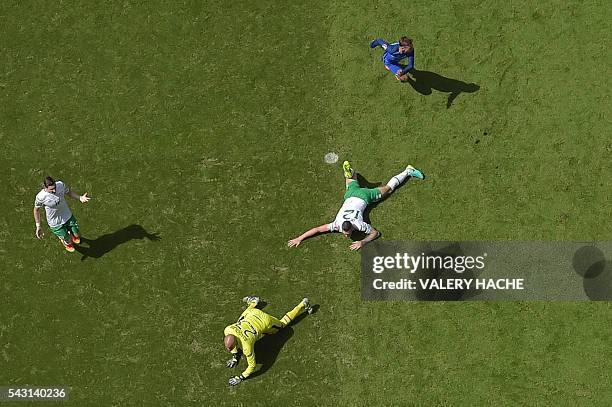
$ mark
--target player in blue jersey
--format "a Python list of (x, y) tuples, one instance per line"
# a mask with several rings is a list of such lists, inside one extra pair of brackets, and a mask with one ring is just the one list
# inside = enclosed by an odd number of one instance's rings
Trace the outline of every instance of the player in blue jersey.
[[(385, 68), (394, 74), (397, 80), (404, 82), (409, 79), (408, 72), (412, 70), (414, 66), (414, 49), (412, 41), (409, 37), (402, 36), (399, 41), (391, 44), (380, 38), (373, 40), (370, 45), (371, 48), (375, 48), (379, 46), (383, 48), (384, 52), (383, 56), (381, 58), (385, 66)], [(406, 60), (406, 64), (404, 64), (404, 60)]]

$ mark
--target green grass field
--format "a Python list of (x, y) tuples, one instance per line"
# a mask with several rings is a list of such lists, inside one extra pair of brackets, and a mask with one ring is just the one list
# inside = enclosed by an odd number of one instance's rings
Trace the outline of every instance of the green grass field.
[[(612, 227), (611, 55), (609, 49), (612, 7), (608, 1), (415, 1), (404, 5), (360, 0), (324, 2), (229, 2), (165, 1), (143, 2), (5, 2), (0, 3), (0, 169), (7, 200), (0, 221), (0, 386), (61, 385), (72, 387), (71, 400), (62, 406), (245, 406), (495, 405), (608, 406), (612, 404), (612, 306), (608, 303), (362, 303), (358, 254), (348, 251), (348, 241), (338, 236), (317, 237), (292, 250), (285, 242), (309, 228), (332, 220), (342, 201), (343, 181), (340, 166), (323, 163), (324, 153), (335, 151), (372, 182), (385, 182), (409, 163), (423, 169), (429, 179), (408, 184), (371, 212), (372, 223), (390, 240), (610, 240)], [(229, 389), (222, 329), (238, 317), (246, 294), (258, 294), (268, 302), (265, 310), (279, 317), (306, 295), (320, 306), (318, 312), (259, 345), (257, 355), (264, 373)], [(67, 254), (47, 228), (44, 241), (35, 240), (31, 205), (47, 173), (94, 197), (88, 205), (70, 202), (85, 237), (92, 241), (79, 253)], [(431, 93), (395, 81), (380, 63), (381, 50), (370, 50), (369, 41), (378, 35), (393, 41), (402, 34), (414, 38), (417, 69), (427, 72)], [(450, 98), (447, 89), (474, 83), (480, 89)]]

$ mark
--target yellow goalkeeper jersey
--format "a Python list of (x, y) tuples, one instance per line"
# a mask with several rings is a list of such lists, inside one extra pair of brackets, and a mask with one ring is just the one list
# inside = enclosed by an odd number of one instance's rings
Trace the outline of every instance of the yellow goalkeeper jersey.
[(237, 323), (227, 326), (224, 331), (224, 335), (234, 335), (238, 340), (237, 346), (230, 352), (237, 353), (240, 348), (247, 360), (248, 365), (242, 374), (244, 378), (248, 377), (254, 370), (256, 366), (256, 362), (254, 350), (255, 342), (261, 338), (265, 332), (273, 328), (273, 322), (271, 316), (258, 309), (249, 306), (241, 315)]

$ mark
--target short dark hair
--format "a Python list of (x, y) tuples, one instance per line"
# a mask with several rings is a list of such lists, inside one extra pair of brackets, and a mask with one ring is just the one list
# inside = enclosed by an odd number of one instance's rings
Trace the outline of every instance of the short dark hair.
[(51, 186), (55, 185), (56, 181), (50, 176), (46, 176), (44, 180), (43, 184), (45, 188)]
[(399, 43), (402, 46), (406, 46), (413, 47), (413, 44), (412, 39), (405, 36), (404, 36), (400, 38)]
[(342, 224), (342, 231), (344, 232), (348, 232), (352, 230), (353, 228), (353, 227), (350, 221), (344, 221)]

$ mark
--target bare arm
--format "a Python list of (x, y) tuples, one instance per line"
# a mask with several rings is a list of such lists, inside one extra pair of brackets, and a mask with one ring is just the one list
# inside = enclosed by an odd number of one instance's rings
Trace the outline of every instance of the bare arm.
[(350, 249), (354, 251), (358, 250), (366, 244), (374, 240), (380, 236), (380, 232), (378, 231), (374, 228), (372, 228), (372, 231), (365, 238), (360, 241), (353, 242), (350, 247)]
[(316, 235), (320, 233), (325, 233), (329, 231), (328, 224), (324, 224), (317, 227), (315, 227), (305, 232), (301, 235), (295, 238), (288, 241), (288, 247), (297, 247), (303, 240)]
[(36, 230), (35, 235), (38, 239), (42, 239), (43, 235), (44, 235), (41, 226), (40, 219), (40, 215), (39, 211), (37, 207), (33, 207), (33, 214), (36, 225)]
[(81, 202), (84, 203), (88, 202), (91, 198), (89, 197), (87, 192), (82, 195), (80, 195), (75, 192), (71, 190), (70, 191), (68, 194), (72, 198)]
[(39, 211), (37, 207), (34, 207), (33, 210), (33, 216), (36, 224), (39, 225), (40, 223), (40, 215)]

